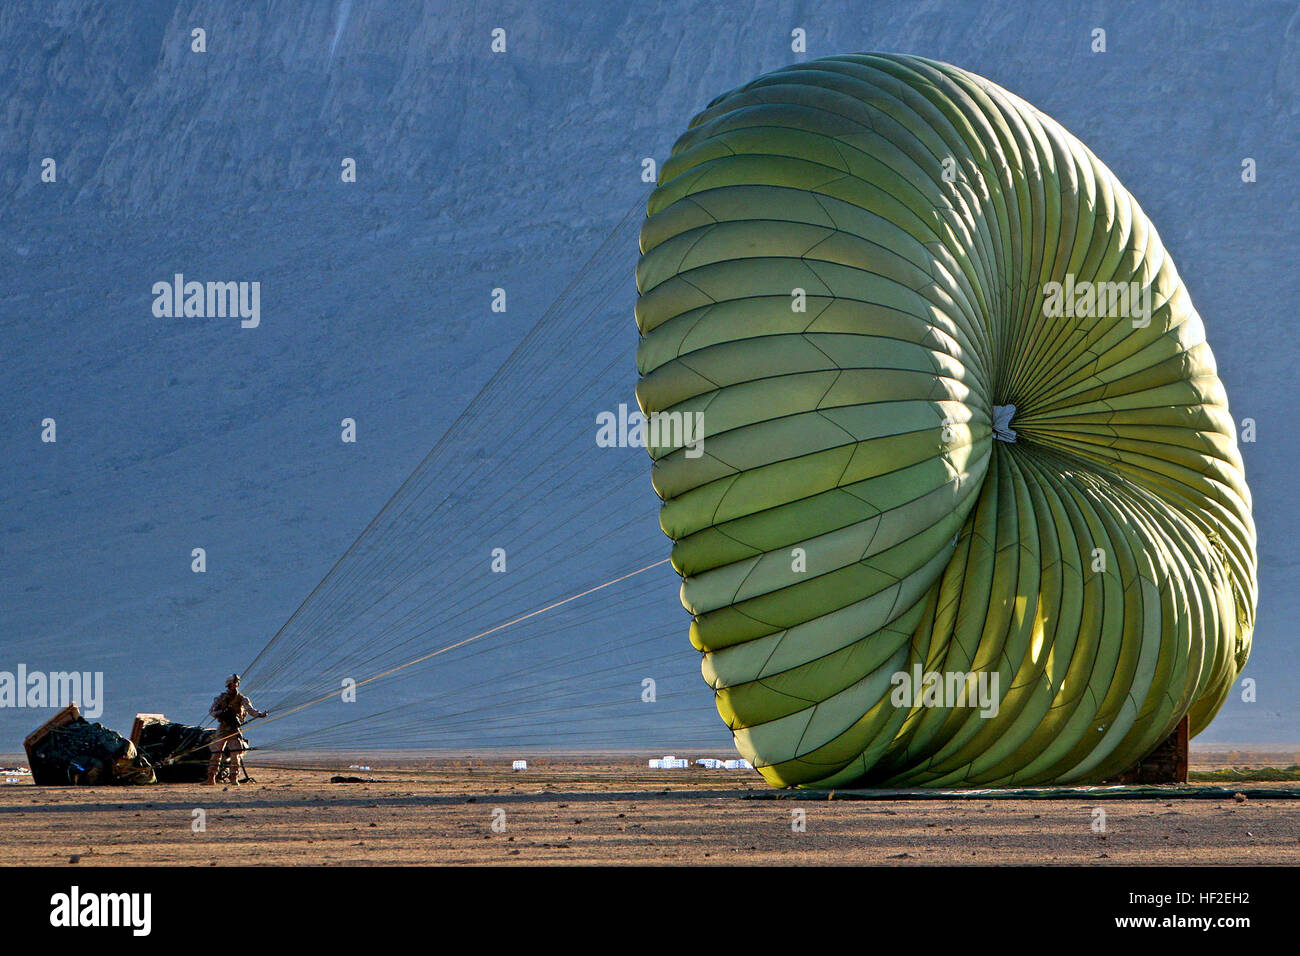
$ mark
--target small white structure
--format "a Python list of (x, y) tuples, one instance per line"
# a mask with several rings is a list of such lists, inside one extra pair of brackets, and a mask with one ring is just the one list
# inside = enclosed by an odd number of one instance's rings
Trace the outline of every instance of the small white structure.
[(696, 761), (696, 764), (707, 769), (719, 769), (724, 767), (725, 761), (713, 758), (703, 758)]
[(677, 758), (673, 755), (666, 755), (662, 758), (649, 760), (649, 767), (652, 769), (685, 769), (689, 767), (689, 761), (684, 758)]
[(514, 760), (512, 763), (512, 770), (527, 770), (527, 760)]
[(742, 759), (737, 759), (733, 760), (727, 760), (723, 762), (723, 767), (728, 770), (745, 769), (753, 769), (752, 765), (748, 760)]

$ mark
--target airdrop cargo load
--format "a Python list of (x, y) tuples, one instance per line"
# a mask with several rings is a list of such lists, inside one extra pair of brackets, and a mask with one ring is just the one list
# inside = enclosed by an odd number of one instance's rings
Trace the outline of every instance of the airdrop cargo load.
[(81, 716), (77, 704), (67, 706), (26, 738), (24, 742), (34, 784), (38, 786), (82, 785), (124, 785), (151, 784), (156, 782), (154, 771), (148, 760), (140, 755), (133, 743), (100, 723), (90, 723)]
[(215, 729), (195, 726), (167, 720), (163, 714), (137, 714), (131, 733), (131, 740), (139, 752), (153, 765), (158, 781), (162, 783), (183, 783), (202, 782), (206, 777), (210, 756), (210, 743), (216, 733)]

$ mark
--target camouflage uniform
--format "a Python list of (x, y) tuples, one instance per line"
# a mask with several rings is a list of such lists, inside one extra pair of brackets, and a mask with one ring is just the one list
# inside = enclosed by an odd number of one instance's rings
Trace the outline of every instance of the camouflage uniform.
[(249, 699), (238, 691), (238, 678), (232, 678), (227, 684), (227, 690), (214, 700), (209, 712), (218, 722), (217, 732), (210, 746), (212, 755), (209, 763), (207, 783), (215, 783), (228, 771), (231, 783), (239, 784), (240, 774), (245, 773), (242, 754), (249, 749), (247, 741), (241, 733), (241, 727), (249, 717), (266, 717), (265, 713), (256, 710)]

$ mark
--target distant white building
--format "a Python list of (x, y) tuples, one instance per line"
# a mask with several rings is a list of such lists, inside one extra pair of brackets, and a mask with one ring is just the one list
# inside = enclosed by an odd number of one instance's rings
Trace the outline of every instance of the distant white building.
[(652, 769), (686, 769), (689, 765), (689, 761), (684, 758), (678, 758), (673, 755), (666, 755), (662, 758), (649, 760), (649, 767)]
[[(694, 765), (707, 769), (754, 769), (749, 761), (742, 759), (726, 760), (715, 758), (699, 758), (694, 761)], [(678, 758), (674, 755), (666, 755), (661, 758), (650, 759), (648, 763), (649, 769), (686, 769), (690, 767), (691, 761), (685, 758)]]

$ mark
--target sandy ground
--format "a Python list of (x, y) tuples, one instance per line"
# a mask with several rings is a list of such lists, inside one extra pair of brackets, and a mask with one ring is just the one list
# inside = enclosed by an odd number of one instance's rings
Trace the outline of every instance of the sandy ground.
[[(587, 863), (690, 864), (1300, 864), (1300, 801), (1251, 797), (1252, 790), (1298, 784), (1240, 784), (1244, 799), (1049, 800), (919, 800), (881, 801), (763, 799), (768, 789), (752, 771), (646, 770), (644, 760), (625, 757), (531, 760), (528, 771), (510, 771), (508, 760), (369, 761), (372, 771), (254, 768), (256, 783), (232, 789), (179, 785), (132, 788), (38, 788), (25, 784), (0, 786), (0, 862), (7, 865), (118, 864), (246, 865), (251, 864), (564, 864)], [(363, 777), (363, 783), (331, 783), (331, 772)], [(1094, 809), (1105, 809), (1105, 833), (1094, 831)], [(796, 811), (804, 811), (805, 830), (796, 830)]]

